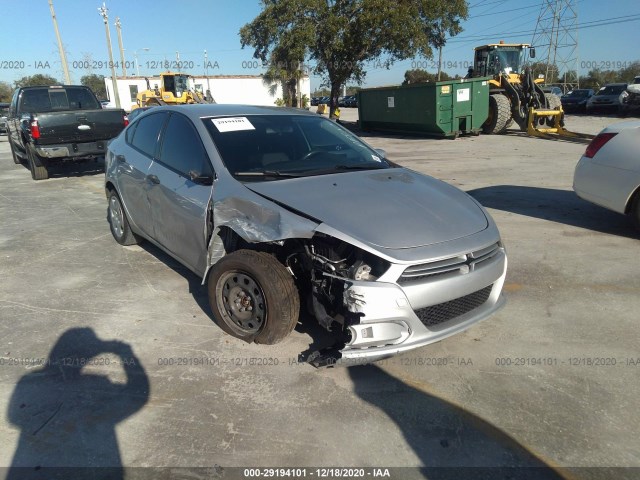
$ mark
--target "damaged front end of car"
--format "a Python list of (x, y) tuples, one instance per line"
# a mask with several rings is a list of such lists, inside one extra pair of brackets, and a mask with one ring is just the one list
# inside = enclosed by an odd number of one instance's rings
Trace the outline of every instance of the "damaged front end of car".
[[(255, 193), (245, 191), (242, 196), (229, 196), (212, 200), (211, 215), (204, 232), (210, 237), (207, 261), (207, 270), (227, 255), (238, 250), (254, 250), (267, 253), (276, 258), (294, 280), (303, 309), (331, 334), (334, 344), (300, 359), (316, 366), (350, 365), (368, 363), (435, 342), (461, 331), (493, 313), (504, 304), (501, 291), (506, 273), (506, 255), (494, 223), (490, 220), (488, 228), (471, 241), (464, 239), (453, 243), (452, 255), (442, 255), (442, 250), (406, 249), (401, 259), (364, 243), (319, 221)], [(437, 273), (404, 280), (404, 271), (424, 267)], [(440, 264), (452, 266), (442, 271)], [(416, 250), (415, 255), (407, 254), (407, 250)], [(421, 261), (411, 261), (414, 256)]]

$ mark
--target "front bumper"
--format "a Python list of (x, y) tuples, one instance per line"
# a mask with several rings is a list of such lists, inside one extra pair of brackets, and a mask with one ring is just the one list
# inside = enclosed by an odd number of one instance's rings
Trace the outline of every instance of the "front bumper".
[[(351, 311), (362, 315), (360, 323), (349, 327), (351, 338), (349, 342), (340, 352), (340, 357), (335, 364), (349, 365), (367, 363), (385, 358), (433, 343), (460, 332), (496, 312), (506, 303), (501, 293), (506, 275), (507, 257), (503, 248), (488, 265), (465, 275), (448, 276), (410, 287), (402, 286), (395, 283), (351, 281), (345, 291), (345, 302)], [(482, 293), (482, 303), (469, 310), (442, 321), (430, 319), (424, 312), (436, 311), (440, 308), (455, 308), (456, 302), (463, 305), (470, 298), (476, 298)]]

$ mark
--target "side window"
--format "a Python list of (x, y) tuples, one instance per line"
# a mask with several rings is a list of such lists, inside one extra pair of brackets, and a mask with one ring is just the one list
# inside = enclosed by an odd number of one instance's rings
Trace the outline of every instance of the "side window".
[(137, 122), (127, 128), (125, 135), (126, 142), (129, 144), (132, 144), (132, 139), (134, 135), (136, 129), (138, 125), (138, 122)]
[(137, 127), (133, 133), (133, 137), (131, 142), (132, 146), (149, 156), (153, 157), (156, 149), (159, 134), (167, 115), (163, 113), (157, 113), (157, 114), (146, 116), (145, 118), (139, 119)]
[(207, 156), (199, 135), (191, 123), (190, 120), (182, 115), (175, 113), (171, 115), (164, 133), (162, 148), (159, 160), (168, 167), (186, 176), (192, 171), (199, 173), (210, 173), (211, 169), (209, 165)]

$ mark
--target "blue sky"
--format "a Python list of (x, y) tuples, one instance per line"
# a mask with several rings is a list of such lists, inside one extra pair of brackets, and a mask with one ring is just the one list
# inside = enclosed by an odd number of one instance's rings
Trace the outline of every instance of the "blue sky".
[[(127, 74), (133, 74), (134, 52), (138, 52), (140, 75), (150, 75), (161, 72), (163, 60), (175, 61), (177, 51), (181, 60), (194, 67), (182, 69), (194, 74), (204, 74), (204, 51), (208, 50), (209, 74), (258, 74), (263, 71), (253, 62), (251, 49), (241, 49), (238, 34), (240, 27), (254, 18), (260, 11), (258, 0), (209, 0), (153, 1), (109, 0), (107, 4), (115, 59), (119, 61), (115, 23), (117, 15), (121, 19), (126, 61), (131, 64)], [(4, 9), (0, 19), (0, 80), (11, 82), (25, 75), (44, 73), (63, 78), (47, 0), (29, 0), (20, 8)], [(640, 58), (636, 45), (640, 22), (640, 2), (636, 0), (577, 0), (578, 23), (584, 26), (578, 32), (580, 63), (584, 72), (594, 65), (607, 66), (607, 62), (623, 65)], [(470, 0), (470, 18), (463, 23), (464, 31), (449, 41), (443, 52), (446, 72), (464, 74), (472, 56), (474, 46), (504, 40), (508, 42), (531, 42), (542, 0)], [(60, 30), (67, 53), (73, 82), (88, 72), (82, 61), (90, 58), (97, 64), (108, 61), (104, 24), (98, 12), (101, 1), (83, 0), (54, 0)], [(405, 70), (420, 66), (434, 72), (437, 56), (432, 60), (417, 58), (395, 63), (390, 70), (370, 65), (364, 86), (401, 83)], [(312, 76), (312, 88), (319, 87), (320, 79)], [(109, 74), (105, 68), (96, 68), (92, 73)], [(27, 17), (24, 12), (25, 7), (30, 11)]]

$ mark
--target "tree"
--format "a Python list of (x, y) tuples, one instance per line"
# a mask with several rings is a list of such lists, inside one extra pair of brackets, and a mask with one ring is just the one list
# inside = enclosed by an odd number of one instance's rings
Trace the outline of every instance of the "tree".
[(94, 93), (98, 99), (107, 99), (107, 94), (104, 80), (104, 76), (95, 74), (89, 74), (81, 77), (81, 84), (90, 88)]
[(334, 118), (341, 87), (351, 80), (361, 84), (366, 74), (364, 63), (384, 58), (382, 65), (388, 68), (393, 62), (420, 55), (426, 58), (432, 58), (432, 48), (440, 45), (442, 38), (440, 32), (445, 31), (452, 37), (461, 31), (460, 20), (466, 18), (468, 10), (466, 0), (403, 0), (399, 2), (390, 2), (386, 0), (262, 0), (262, 11), (253, 21), (241, 27), (240, 34), (242, 47), (251, 46), (254, 50), (253, 57), (265, 62), (273, 51), (294, 47), (302, 52), (302, 57), (315, 62), (314, 73), (323, 77), (330, 90), (330, 116)]
[(62, 85), (62, 82), (48, 75), (40, 74), (34, 74), (36, 75), (22, 77), (14, 82), (16, 88), (30, 86), (37, 86), (44, 85), (48, 86), (53, 85)]
[(545, 84), (553, 84), (559, 82), (559, 70), (556, 64), (548, 64), (544, 62), (533, 62), (530, 66), (534, 78), (538, 78), (539, 75), (544, 75)]
[(13, 90), (10, 84), (6, 82), (2, 81), (0, 81), (0, 102), (10, 102), (13, 92)]
[[(420, 83), (437, 82), (437, 73), (430, 73), (425, 70), (419, 69), (414, 69), (405, 71), (404, 78), (402, 85), (406, 85)], [(441, 81), (445, 81), (455, 79), (443, 71), (441, 74)]]

